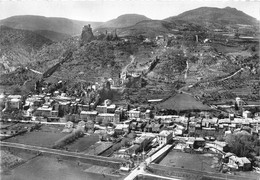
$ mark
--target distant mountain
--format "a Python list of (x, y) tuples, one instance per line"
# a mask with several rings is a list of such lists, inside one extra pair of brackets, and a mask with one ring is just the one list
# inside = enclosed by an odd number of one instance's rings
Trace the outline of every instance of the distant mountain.
[(209, 25), (213, 24), (220, 25), (228, 25), (241, 24), (252, 25), (256, 25), (257, 20), (241, 11), (237, 10), (236, 8), (232, 8), (228, 7), (222, 9), (220, 8), (206, 7), (203, 7), (188, 11), (187, 11), (177, 16), (170, 17), (164, 20), (171, 22), (177, 20), (182, 20), (194, 23), (201, 25)]
[(154, 37), (158, 35), (162, 35), (172, 33), (177, 30), (182, 30), (197, 31), (201, 31), (203, 28), (198, 25), (193, 24), (185, 21), (181, 21), (177, 20), (178, 21), (171, 22), (160, 20), (146, 20), (135, 24), (135, 25), (127, 27), (119, 28), (117, 30), (117, 34), (120, 36), (135, 36), (142, 35), (146, 37)]
[(101, 28), (119, 28), (126, 27), (134, 25), (139, 22), (146, 20), (151, 20), (151, 19), (143, 15), (135, 14), (125, 14), (120, 16), (115, 19), (113, 19), (104, 23), (100, 26), (98, 27)]
[(92, 28), (94, 28), (102, 24), (99, 22), (93, 22), (83, 21), (73, 20), (65, 18), (47, 17), (42, 16), (26, 15), (23, 15), (19, 16), (14, 16), (4, 19), (0, 21), (0, 25), (2, 25), (10, 27), (16, 29), (21, 29), (35, 31), (39, 31), (45, 30), (49, 31), (49, 36), (51, 32), (55, 32), (69, 35), (71, 36), (80, 34), (83, 26), (89, 24), (91, 24)]
[(49, 45), (53, 43), (51, 40), (44, 37), (34, 32), (26, 30), (14, 29), (4, 26), (0, 26), (0, 59), (1, 73), (9, 72), (14, 70), (19, 66), (21, 66), (31, 62), (32, 60), (32, 55), (37, 51), (43, 47), (45, 45)]

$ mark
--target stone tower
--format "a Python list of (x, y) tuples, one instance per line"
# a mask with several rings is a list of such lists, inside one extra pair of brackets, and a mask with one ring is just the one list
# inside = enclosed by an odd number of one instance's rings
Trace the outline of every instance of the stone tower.
[(94, 37), (90, 23), (89, 25), (84, 26), (82, 30), (80, 41), (80, 45), (83, 45), (90, 42), (94, 39)]

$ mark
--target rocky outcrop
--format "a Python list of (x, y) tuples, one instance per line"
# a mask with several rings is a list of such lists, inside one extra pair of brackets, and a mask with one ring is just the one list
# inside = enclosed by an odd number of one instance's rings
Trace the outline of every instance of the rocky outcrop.
[(90, 23), (89, 25), (83, 27), (82, 34), (81, 32), (80, 44), (81, 46), (92, 41), (93, 39), (94, 41), (94, 37), (91, 26), (90, 27)]

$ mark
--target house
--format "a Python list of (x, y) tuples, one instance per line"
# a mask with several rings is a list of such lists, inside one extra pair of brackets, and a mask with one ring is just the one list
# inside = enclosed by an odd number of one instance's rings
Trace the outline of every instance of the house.
[(81, 111), (80, 115), (80, 119), (86, 121), (90, 121), (88, 120), (95, 121), (98, 114), (98, 112), (96, 111)]
[(249, 111), (244, 111), (243, 113), (243, 117), (246, 118), (251, 118), (252, 117), (252, 113)]
[(118, 135), (123, 134), (128, 131), (128, 129), (129, 125), (125, 124), (117, 124), (117, 125), (114, 130), (114, 132)]
[(58, 117), (58, 111), (52, 110), (50, 114), (51, 117)]
[(81, 110), (84, 111), (90, 111), (90, 106), (88, 105), (81, 105)]
[(112, 105), (107, 106), (107, 113), (115, 113), (116, 107), (116, 105), (114, 104), (110, 104)]
[(189, 144), (192, 148), (197, 149), (200, 147), (204, 147), (205, 145), (205, 139), (201, 138), (202, 137), (197, 138), (189, 137), (188, 142), (187, 140), (187, 144)]
[(20, 109), (22, 107), (22, 103), (21, 99), (15, 98), (13, 100), (12, 98), (9, 102), (9, 107), (13, 109)]
[(145, 119), (150, 119), (152, 114), (151, 110), (147, 109), (145, 113)]
[(196, 122), (190, 122), (188, 125), (188, 132), (191, 133), (195, 133), (196, 129)]
[(141, 150), (146, 150), (150, 147), (148, 146), (149, 144), (150, 143), (151, 143), (152, 138), (146, 137), (139, 137), (135, 139), (134, 144), (135, 144), (139, 145)]
[(214, 136), (216, 131), (216, 129), (214, 128), (209, 128), (203, 127), (201, 131), (203, 134), (207, 134), (209, 136)]
[(241, 170), (246, 171), (250, 171), (251, 169), (251, 163), (248, 158), (244, 157), (240, 157), (238, 160), (239, 164), (238, 165)]
[(70, 103), (71, 105), (70, 101), (66, 101), (64, 102), (59, 102), (59, 114), (61, 118), (63, 116), (69, 114), (70, 110)]
[(141, 112), (139, 111), (134, 110), (130, 110), (128, 113), (130, 119), (139, 118), (140, 118), (140, 116)]
[(44, 106), (42, 107), (37, 108), (35, 112), (34, 113), (35, 116), (50, 117), (51, 115), (52, 109), (53, 108)]
[(131, 155), (135, 154), (135, 155), (139, 152), (140, 148), (140, 145), (136, 144), (135, 144), (131, 146), (130, 146), (127, 151), (129, 151), (127, 152)]
[(99, 114), (98, 114), (97, 118), (100, 119), (101, 119), (102, 123), (102, 124), (113, 123), (118, 123), (119, 122), (118, 119), (117, 120), (115, 114), (105, 113), (101, 113)]
[(227, 165), (231, 168), (239, 170), (247, 171), (251, 170), (251, 163), (248, 158), (244, 157), (238, 157), (235, 155), (231, 153), (227, 153), (225, 157), (225, 159), (229, 159), (227, 161)]
[(123, 112), (121, 108), (117, 108), (115, 111), (115, 114), (119, 120), (120, 122), (121, 120), (121, 119), (123, 116)]
[(23, 97), (20, 95), (8, 95), (7, 98), (10, 99), (21, 99)]
[(103, 106), (99, 105), (96, 107), (96, 111), (99, 113), (107, 113), (107, 106)]
[(168, 142), (172, 140), (173, 136), (173, 133), (165, 130), (164, 130), (160, 132), (158, 136), (158, 139), (159, 145), (163, 145), (168, 143)]

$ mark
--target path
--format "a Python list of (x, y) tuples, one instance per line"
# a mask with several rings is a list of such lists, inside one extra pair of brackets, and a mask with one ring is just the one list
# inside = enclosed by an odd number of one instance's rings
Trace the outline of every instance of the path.
[(225, 78), (218, 80), (219, 81), (223, 81), (230, 78), (234, 76), (241, 71), (245, 70), (243, 69), (245, 68), (242, 68), (240, 69), (231, 75)]
[(43, 147), (29, 145), (16, 143), (0, 141), (0, 146), (2, 147), (15, 148), (25, 150), (40, 152), (43, 154), (52, 155), (63, 156), (61, 157), (71, 158), (79, 160), (90, 161), (98, 161), (101, 163), (99, 164), (105, 166), (109, 165), (106, 163), (111, 163), (120, 165), (121, 163), (126, 162), (124, 159), (119, 159), (104, 157), (92, 155), (88, 155), (80, 153), (74, 152), (70, 152), (62, 150), (54, 149)]
[(141, 175), (150, 176), (163, 179), (174, 179), (178, 180), (175, 178), (170, 178), (149, 173), (145, 171), (145, 167), (147, 166), (162, 155), (163, 154), (171, 148), (172, 148), (173, 145), (166, 144), (168, 145), (164, 146), (157, 152), (150, 157), (146, 158), (141, 164), (132, 171), (131, 172), (124, 180), (131, 180), (135, 179), (138, 175)]
[(134, 63), (135, 59), (136, 58), (132, 55), (129, 57), (131, 58), (131, 62), (125, 66), (122, 70), (122, 74), (126, 73), (129, 66)]

